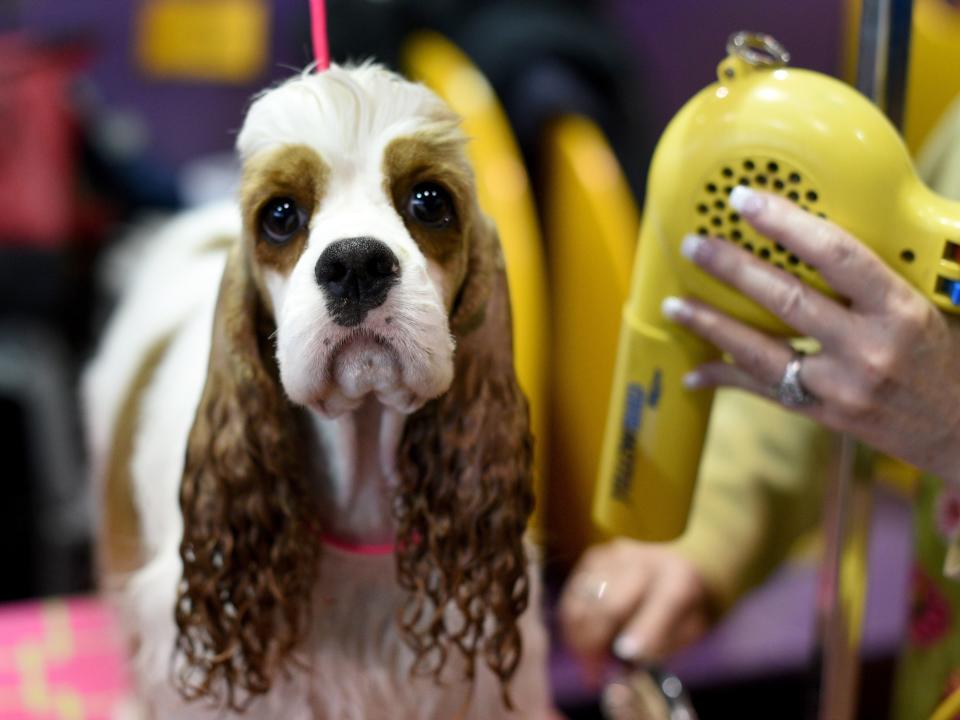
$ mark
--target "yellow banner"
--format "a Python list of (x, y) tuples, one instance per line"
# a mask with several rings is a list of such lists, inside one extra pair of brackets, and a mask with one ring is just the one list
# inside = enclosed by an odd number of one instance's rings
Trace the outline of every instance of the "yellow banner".
[(144, 0), (137, 19), (136, 48), (138, 62), (145, 72), (155, 77), (169, 79), (185, 79), (245, 84), (255, 81), (263, 71), (267, 62), (269, 39), (269, 13), (266, 0)]

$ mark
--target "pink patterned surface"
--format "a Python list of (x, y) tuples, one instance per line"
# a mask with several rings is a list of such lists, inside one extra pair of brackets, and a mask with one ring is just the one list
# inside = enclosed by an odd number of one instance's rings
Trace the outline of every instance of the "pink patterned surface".
[(124, 665), (122, 644), (110, 608), (100, 601), (92, 598), (50, 600), (0, 606), (0, 720), (106, 720), (114, 704), (129, 687)]

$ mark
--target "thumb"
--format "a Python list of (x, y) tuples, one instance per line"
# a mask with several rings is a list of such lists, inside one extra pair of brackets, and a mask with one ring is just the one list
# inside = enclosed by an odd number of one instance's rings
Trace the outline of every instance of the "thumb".
[(617, 658), (625, 662), (635, 663), (641, 661), (660, 661), (667, 654), (680, 645), (680, 630), (695, 605), (694, 595), (680, 585), (663, 583), (652, 588), (646, 600), (616, 638), (612, 649)]

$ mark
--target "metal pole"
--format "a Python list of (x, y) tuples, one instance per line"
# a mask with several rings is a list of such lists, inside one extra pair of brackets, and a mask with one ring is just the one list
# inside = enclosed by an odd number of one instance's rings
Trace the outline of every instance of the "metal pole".
[(819, 641), (818, 656), (820, 671), (818, 717), (822, 720), (849, 720), (855, 716), (859, 671), (859, 651), (867, 581), (867, 551), (872, 503), (871, 489), (867, 478), (856, 472), (857, 441), (848, 435), (841, 435), (836, 467), (830, 474), (833, 480), (826, 489), (823, 517), (824, 550), (819, 573), (816, 603)]
[(897, 128), (902, 131), (913, 0), (862, 0), (856, 87), (880, 108)]
[[(826, 493), (824, 513), (824, 553), (820, 571), (817, 604), (821, 670), (819, 716), (823, 720), (847, 720), (855, 715), (859, 670), (859, 651), (866, 597), (868, 543), (873, 492), (867, 476), (856, 467), (857, 443), (851, 436), (842, 435), (838, 465)], [(857, 88), (878, 106), (898, 129), (902, 130), (913, 0), (862, 0), (857, 79)]]

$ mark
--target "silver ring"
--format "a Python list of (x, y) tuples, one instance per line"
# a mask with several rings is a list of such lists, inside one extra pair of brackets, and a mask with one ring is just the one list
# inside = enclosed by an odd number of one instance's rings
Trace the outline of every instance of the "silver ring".
[(577, 595), (583, 599), (593, 602), (601, 601), (605, 596), (609, 586), (608, 581), (592, 573), (579, 573), (573, 581), (573, 588)]
[(773, 391), (778, 401), (786, 407), (795, 408), (807, 407), (817, 402), (817, 397), (804, 387), (800, 379), (801, 362), (806, 355), (800, 351), (795, 351), (794, 355), (787, 364), (783, 375), (778, 384), (774, 386)]

